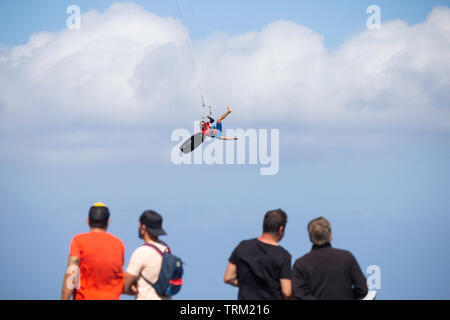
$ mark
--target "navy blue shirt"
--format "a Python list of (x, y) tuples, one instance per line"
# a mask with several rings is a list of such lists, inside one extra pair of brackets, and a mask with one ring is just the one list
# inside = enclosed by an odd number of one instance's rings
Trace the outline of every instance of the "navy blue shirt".
[(322, 246), (314, 245), (311, 251), (302, 257), (296, 260), (294, 264), (292, 278), (294, 298), (306, 300), (317, 299), (330, 299), (334, 300), (343, 299), (361, 299), (367, 294), (368, 290), (366, 279), (360, 268), (358, 263), (353, 255), (349, 251), (332, 248), (330, 244), (326, 244)]

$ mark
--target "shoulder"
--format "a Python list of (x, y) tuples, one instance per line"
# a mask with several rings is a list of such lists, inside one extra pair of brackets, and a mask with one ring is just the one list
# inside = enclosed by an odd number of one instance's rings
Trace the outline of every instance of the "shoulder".
[(164, 252), (167, 250), (172, 251), (169, 245), (164, 242), (160, 242), (158, 243), (151, 243), (155, 246), (161, 251)]
[(147, 254), (150, 248), (145, 247), (147, 246), (141, 245), (143, 246), (140, 246), (133, 251), (132, 256), (133, 257), (142, 256)]
[(234, 256), (238, 255), (243, 254), (249, 250), (251, 250), (252, 247), (254, 247), (254, 241), (257, 239), (250, 239), (248, 240), (242, 240), (235, 248), (232, 254)]
[(326, 259), (337, 259), (341, 261), (353, 261), (354, 257), (349, 251), (341, 249), (331, 247), (329, 248), (317, 250), (313, 250), (309, 252), (297, 259), (294, 263), (294, 267), (299, 267), (309, 265), (315, 261), (320, 261), (325, 258)]
[(83, 242), (83, 241), (88, 239), (90, 237), (90, 233), (82, 233), (75, 235), (72, 239), (72, 243), (79, 242)]
[(75, 239), (81, 239), (89, 237), (91, 233), (89, 232), (85, 232), (87, 233), (81, 233), (77, 234), (72, 238)]
[(121, 239), (109, 233), (106, 233), (106, 237), (109, 238), (107, 239), (116, 245), (122, 247), (124, 250), (124, 245)]
[(308, 259), (309, 261), (310, 255), (311, 257), (311, 252), (309, 252), (307, 253), (295, 260), (294, 264), (294, 268), (301, 267)]
[(153, 257), (154, 254), (156, 254), (155, 250), (151, 248), (144, 245), (140, 246), (134, 250), (130, 258), (130, 264), (140, 262), (146, 261), (146, 259)]
[(236, 248), (236, 249), (240, 248), (244, 248), (254, 245), (256, 242), (257, 241), (256, 238), (254, 238), (252, 239), (242, 240), (238, 245)]
[(243, 240), (239, 243), (241, 244), (244, 245), (252, 244), (256, 242), (257, 240), (256, 238), (252, 238), (250, 239)]
[[(133, 252), (133, 256), (150, 257), (156, 256), (160, 256), (160, 255), (156, 249), (150, 246), (144, 244), (139, 247)], [(166, 250), (167, 246), (163, 244), (155, 243), (151, 243), (151, 245), (153, 245), (161, 251), (163, 252)]]
[(110, 238), (112, 242), (113, 241), (114, 241), (122, 244), (122, 240), (116, 236), (114, 236), (114, 235), (110, 233), (106, 233), (106, 236)]
[(291, 255), (284, 247), (280, 246), (278, 247), (280, 252), (284, 255), (289, 257), (291, 260), (292, 256)]
[(294, 268), (297, 268), (308, 267), (315, 264), (316, 261), (321, 261), (331, 254), (337, 250), (331, 247), (329, 248), (315, 250), (313, 249), (296, 259), (294, 263)]
[(332, 248), (332, 251), (336, 254), (348, 259), (355, 259), (353, 255), (350, 251), (342, 249), (334, 248)]

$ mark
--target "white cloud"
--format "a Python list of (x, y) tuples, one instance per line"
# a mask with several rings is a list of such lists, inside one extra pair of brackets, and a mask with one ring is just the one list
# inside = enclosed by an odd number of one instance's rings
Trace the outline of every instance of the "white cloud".
[[(56, 33), (35, 33), (26, 45), (0, 49), (0, 150), (2, 159), (15, 159), (26, 154), (43, 162), (56, 162), (99, 159), (115, 157), (120, 158), (141, 152), (143, 146), (129, 141), (151, 141), (161, 148), (169, 150), (171, 128), (182, 126), (190, 129), (192, 121), (200, 116), (199, 97), (186, 47), (187, 29), (176, 19), (159, 17), (132, 3), (115, 3), (104, 13), (90, 11), (82, 15), (82, 29), (77, 31), (63, 30)], [(286, 126), (287, 134), (306, 128), (318, 132), (361, 132), (365, 130), (382, 133), (404, 131), (450, 131), (450, 8), (440, 7), (434, 9), (423, 23), (408, 26), (404, 21), (385, 22), (380, 30), (368, 30), (355, 35), (334, 51), (324, 48), (322, 36), (312, 30), (289, 21), (275, 21), (261, 30), (235, 35), (217, 33), (193, 43), (200, 84), (208, 102), (221, 107), (214, 110), (217, 115), (230, 102), (235, 110), (232, 124), (243, 127), (263, 125), (275, 128)], [(106, 157), (98, 157), (107, 148)], [(105, 133), (111, 134), (106, 142)]]

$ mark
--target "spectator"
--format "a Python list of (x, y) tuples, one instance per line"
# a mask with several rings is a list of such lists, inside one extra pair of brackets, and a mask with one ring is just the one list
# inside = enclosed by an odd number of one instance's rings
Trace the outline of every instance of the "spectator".
[(115, 300), (119, 299), (123, 289), (124, 276), (123, 271), (125, 249), (121, 240), (106, 232), (109, 224), (109, 218), (110, 214), (108, 209), (103, 203), (96, 203), (90, 208), (88, 222), (90, 228), (90, 232), (82, 234), (76, 235), (71, 242), (69, 258), (67, 271), (63, 283), (61, 299), (68, 300), (73, 296), (73, 300)]
[(278, 245), (284, 235), (287, 219), (286, 213), (279, 209), (270, 211), (265, 214), (263, 225), (263, 232), (260, 238), (242, 241), (233, 252), (229, 260), (224, 277), (224, 282), (233, 286), (239, 287), (238, 300), (274, 300), (289, 299), (292, 295), (291, 272), (291, 256), (285, 249)]
[(308, 230), (310, 239), (313, 244), (312, 250), (307, 254), (297, 260), (294, 264), (292, 276), (294, 297), (296, 299), (361, 299), (367, 294), (368, 290), (365, 277), (362, 272), (354, 256), (348, 251), (336, 249), (332, 248), (330, 243), (332, 239), (331, 225), (327, 219), (321, 217), (311, 221), (308, 225)]
[[(162, 256), (154, 248), (144, 245), (136, 249), (132, 255), (125, 275), (124, 294), (136, 295), (136, 300), (163, 300), (170, 299), (170, 297), (160, 297), (152, 286), (158, 279), (162, 263)], [(159, 236), (166, 235), (166, 233), (162, 228), (163, 219), (156, 211), (148, 210), (141, 215), (138, 233), (140, 239), (143, 239), (146, 244), (151, 244), (157, 247), (162, 252), (170, 251), (169, 247), (163, 242), (159, 240)]]

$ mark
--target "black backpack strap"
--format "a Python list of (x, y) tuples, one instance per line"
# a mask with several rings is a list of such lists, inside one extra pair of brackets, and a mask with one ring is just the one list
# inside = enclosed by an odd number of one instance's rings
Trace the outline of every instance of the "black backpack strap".
[[(166, 253), (171, 254), (171, 250), (168, 244), (163, 241), (159, 241), (159, 243), (165, 246), (166, 246), (166, 251), (163, 253)], [(161, 250), (155, 246), (149, 243), (146, 243), (144, 244), (150, 247), (153, 247), (154, 248), (160, 252), (161, 252)]]
[(160, 243), (166, 246), (166, 252), (169, 254), (171, 254), (171, 250), (168, 244), (163, 241), (160, 241)]
[[(155, 249), (163, 258), (164, 254), (158, 247), (154, 245), (149, 243), (147, 243), (143, 244), (148, 247), (150, 247), (154, 249)], [(169, 250), (170, 252), (170, 249)]]
[[(152, 248), (158, 252), (163, 258), (164, 254), (158, 247), (154, 245), (149, 243), (145, 243), (144, 246), (146, 246)], [(149, 284), (153, 287), (154, 287), (155, 283), (153, 283), (147, 279), (143, 276), (142, 271), (140, 275), (148, 284)], [(166, 244), (167, 248), (169, 247)], [(165, 245), (164, 242), (163, 244)], [(170, 253), (170, 248), (169, 251)]]
[(150, 282), (150, 281), (143, 276), (142, 273), (140, 275), (142, 278), (143, 279), (149, 284), (153, 287), (154, 287), (155, 283)]

